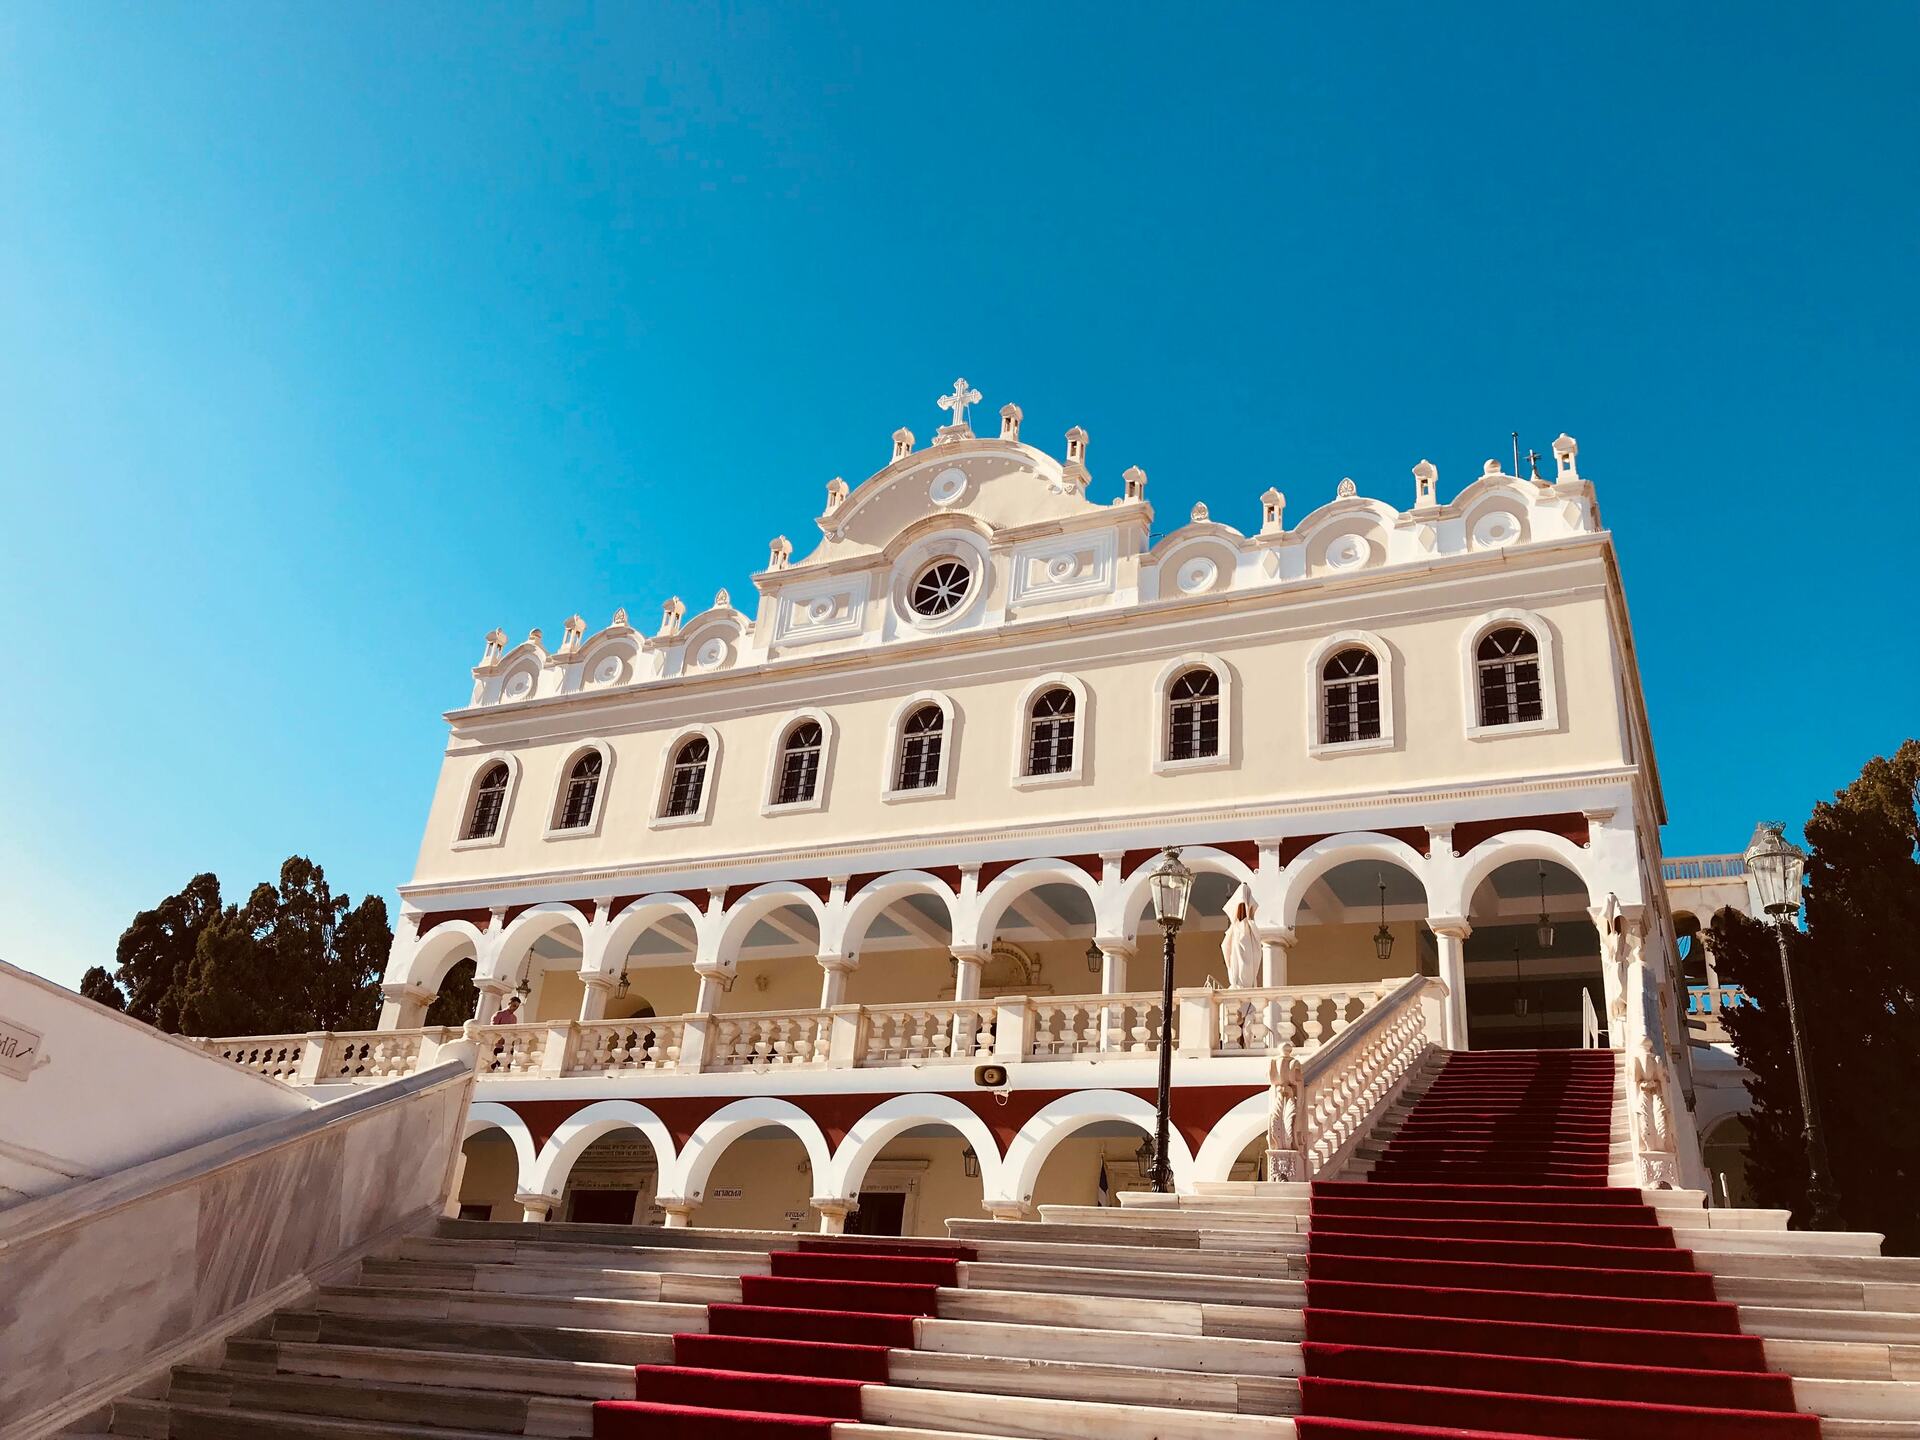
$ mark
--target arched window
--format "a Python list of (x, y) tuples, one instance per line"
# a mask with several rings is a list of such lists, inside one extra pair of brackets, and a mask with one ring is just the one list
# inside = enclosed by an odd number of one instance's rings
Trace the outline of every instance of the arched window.
[(903, 791), (931, 788), (939, 783), (944, 735), (944, 714), (938, 705), (928, 704), (915, 709), (904, 724), (896, 789)]
[(775, 803), (783, 805), (803, 803), (814, 799), (818, 785), (824, 737), (821, 725), (812, 721), (804, 721), (789, 731), (784, 744)]
[(711, 747), (705, 736), (695, 736), (684, 743), (675, 754), (664, 811), (668, 818), (691, 816), (699, 813), (706, 779)]
[(1538, 644), (1533, 633), (1518, 626), (1493, 630), (1479, 642), (1476, 652), (1480, 725), (1497, 726), (1540, 721), (1544, 714)]
[(603, 765), (603, 756), (596, 750), (581, 755), (570, 771), (557, 828), (563, 830), (586, 828), (592, 822)]
[(509, 768), (505, 762), (495, 762), (482, 776), (476, 790), (470, 816), (462, 838), (469, 840), (491, 838), (496, 834), (501, 818), (510, 776)]
[(1186, 760), (1217, 755), (1219, 750), (1220, 684), (1218, 676), (1209, 668), (1194, 668), (1178, 676), (1169, 690), (1168, 731), (1169, 735), (1168, 756), (1170, 760)]
[(1032, 705), (1029, 716), (1027, 774), (1037, 776), (1067, 773), (1073, 768), (1076, 704), (1074, 694), (1063, 686), (1045, 691)]
[(1378, 658), (1365, 648), (1348, 648), (1340, 651), (1328, 659), (1322, 670), (1322, 710), (1323, 744), (1336, 744), (1378, 739), (1381, 733), (1381, 702)]

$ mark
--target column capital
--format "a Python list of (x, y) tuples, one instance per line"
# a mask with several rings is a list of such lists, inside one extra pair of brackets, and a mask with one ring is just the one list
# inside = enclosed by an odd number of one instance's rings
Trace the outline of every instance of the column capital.
[(1430, 850), (1452, 858), (1455, 854), (1452, 841), (1454, 825), (1451, 821), (1443, 824), (1431, 824), (1426, 827), (1430, 843)]
[(820, 1234), (843, 1234), (847, 1216), (858, 1208), (857, 1199), (846, 1199), (830, 1197), (812, 1197), (808, 1204), (821, 1215)]
[(423, 985), (405, 982), (392, 981), (381, 983), (381, 994), (384, 999), (399, 1002), (419, 1002), (430, 1003), (437, 998), (438, 992), (435, 988)]
[(1603, 825), (1611, 821), (1617, 813), (1617, 807), (1604, 807), (1586, 808), (1581, 811), (1583, 817), (1592, 825)]
[(559, 1204), (559, 1197), (535, 1192), (519, 1192), (514, 1195), (515, 1202), (523, 1207), (523, 1218), (526, 1222), (535, 1223), (547, 1220), (553, 1209)]
[(1291, 927), (1279, 925), (1268, 926), (1255, 923), (1255, 937), (1263, 943), (1275, 944), (1289, 949), (1298, 942), (1297, 931)]
[(501, 906), (494, 906), (489, 908), (489, 922), (487, 927), (488, 931), (497, 931), (504, 928), (506, 911), (507, 907)]
[(653, 1203), (661, 1209), (665, 1217), (664, 1223), (666, 1228), (688, 1228), (691, 1214), (698, 1207), (697, 1203), (681, 1197), (664, 1196), (656, 1198)]
[(1469, 921), (1463, 917), (1451, 916), (1429, 916), (1426, 922), (1430, 930), (1437, 936), (1462, 942), (1472, 934), (1472, 927)]
[(479, 994), (501, 996), (513, 990), (513, 981), (507, 977), (487, 977), (476, 979), (475, 984)]
[(612, 990), (618, 984), (618, 976), (599, 970), (581, 970), (578, 975), (584, 986), (590, 989)]
[(1093, 942), (1104, 955), (1115, 955), (1125, 958), (1132, 958), (1137, 950), (1137, 941), (1116, 937), (1096, 937)]
[(825, 972), (843, 974), (851, 972), (859, 967), (859, 959), (857, 954), (822, 954), (816, 957), (820, 968)]
[(991, 946), (968, 946), (956, 945), (950, 947), (950, 955), (958, 963), (984, 965), (992, 956)]
[(983, 1206), (990, 1219), (997, 1221), (1029, 1221), (1036, 1218), (1037, 1212), (1033, 1206), (1021, 1201), (986, 1201)]

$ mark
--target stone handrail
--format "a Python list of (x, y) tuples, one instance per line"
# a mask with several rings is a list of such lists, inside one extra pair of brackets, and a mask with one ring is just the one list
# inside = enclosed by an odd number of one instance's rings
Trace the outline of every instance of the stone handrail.
[(370, 1250), (431, 1224), (454, 1190), (472, 1076), (469, 1051), (456, 1044), (412, 1078), (374, 1087), (188, 1147), (0, 1212), (0, 1289), (12, 1302), (0, 1374), (0, 1431), (25, 1440), (62, 1433), (102, 1405), (334, 1278)]
[[(1157, 992), (1080, 996), (1004, 996), (993, 999), (583, 1021), (464, 1026), (476, 1050), (479, 1080), (655, 1072), (689, 1074), (889, 1067), (911, 1065), (1115, 1060), (1156, 1055), (1165, 1029)], [(1399, 980), (1246, 990), (1195, 988), (1176, 991), (1172, 1031), (1178, 1055), (1189, 1058), (1261, 1056), (1288, 1046), (1302, 1055), (1337, 1045), (1388, 999)], [(293, 1085), (334, 1084), (394, 1078), (414, 1072), (437, 1045), (462, 1036), (458, 1027), (214, 1039), (193, 1042), (213, 1054)]]
[(1395, 1098), (1425, 1051), (1441, 1037), (1447, 987), (1436, 978), (1416, 976), (1397, 983), (1337, 1037), (1301, 1057), (1295, 1047), (1284, 1045), (1271, 1067), (1272, 1086), (1267, 1175), (1274, 1180), (1303, 1181), (1323, 1173), (1338, 1172), (1372, 1128), (1382, 1110)]
[(1740, 880), (1745, 876), (1744, 854), (1735, 853), (1719, 855), (1663, 858), (1662, 863), (1662, 877), (1664, 881)]

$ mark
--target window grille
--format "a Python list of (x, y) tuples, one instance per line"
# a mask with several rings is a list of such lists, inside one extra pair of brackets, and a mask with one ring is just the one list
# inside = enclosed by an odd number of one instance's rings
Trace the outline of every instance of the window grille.
[(489, 838), (496, 834), (501, 817), (509, 776), (508, 766), (504, 763), (495, 763), (483, 776), (477, 789), (473, 810), (463, 839), (478, 839)]
[(962, 603), (970, 591), (972, 576), (967, 566), (959, 560), (945, 559), (930, 565), (914, 582), (909, 595), (909, 604), (914, 613), (927, 619), (947, 614)]
[(1496, 726), (1539, 721), (1544, 713), (1537, 640), (1528, 630), (1518, 627), (1507, 627), (1490, 632), (1477, 646), (1477, 662), (1480, 725)]
[(896, 788), (903, 791), (935, 787), (939, 781), (944, 735), (944, 714), (938, 705), (926, 705), (917, 709), (908, 717), (903, 731), (899, 770)]
[(1323, 743), (1336, 744), (1376, 739), (1380, 737), (1380, 695), (1378, 658), (1363, 647), (1340, 651), (1326, 662), (1322, 675), (1323, 715)]
[(1073, 692), (1063, 687), (1047, 690), (1031, 707), (1027, 774), (1035, 776), (1062, 774), (1072, 771), (1073, 766), (1076, 701)]
[(710, 744), (705, 737), (694, 737), (681, 746), (675, 757), (665, 812), (669, 818), (693, 815), (699, 812), (710, 753)]
[(1186, 760), (1217, 755), (1219, 746), (1219, 678), (1211, 669), (1197, 668), (1185, 672), (1175, 679), (1169, 694), (1169, 760)]
[(813, 800), (817, 788), (823, 741), (822, 727), (818, 723), (809, 721), (795, 726), (785, 741), (777, 799), (778, 804), (794, 804)]
[(559, 829), (575, 829), (587, 827), (592, 820), (603, 762), (600, 752), (592, 751), (580, 757), (571, 770), (559, 825)]

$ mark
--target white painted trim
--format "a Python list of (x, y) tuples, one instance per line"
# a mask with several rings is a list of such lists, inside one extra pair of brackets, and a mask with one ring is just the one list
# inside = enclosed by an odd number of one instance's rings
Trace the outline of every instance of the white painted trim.
[[(568, 752), (560, 767), (554, 798), (550, 807), (543, 839), (550, 841), (597, 837), (601, 831), (614, 767), (614, 751), (610, 741), (594, 738), (579, 743)], [(572, 770), (588, 752), (597, 752), (601, 758), (601, 771), (597, 781), (592, 809), (587, 824), (564, 829), (558, 824), (563, 813)]]
[[(1466, 737), (1472, 740), (1491, 740), (1554, 731), (1559, 728), (1558, 690), (1554, 631), (1545, 618), (1530, 610), (1505, 608), (1489, 612), (1462, 632), (1461, 647), (1463, 690), (1463, 715)], [(1512, 626), (1522, 628), (1531, 633), (1537, 644), (1543, 718), (1536, 721), (1494, 726), (1480, 724), (1477, 648), (1482, 639), (1493, 630)]]
[[(1349, 628), (1322, 639), (1310, 653), (1307, 663), (1307, 717), (1306, 724), (1307, 754), (1319, 758), (1391, 749), (1397, 746), (1395, 691), (1400, 672), (1395, 652), (1380, 636), (1370, 631)], [(1335, 743), (1324, 741), (1324, 666), (1333, 655), (1350, 648), (1364, 648), (1374, 655), (1379, 668), (1381, 734), (1377, 738)]]
[[(774, 741), (770, 749), (767, 773), (761, 796), (760, 814), (765, 818), (825, 809), (832, 776), (838, 728), (831, 715), (824, 710), (810, 707), (790, 713), (776, 727)], [(809, 721), (819, 725), (822, 733), (820, 761), (812, 797), (789, 803), (778, 803), (776, 799), (788, 740), (795, 728)]]
[[(889, 742), (886, 748), (880, 791), (882, 802), (888, 804), (947, 798), (952, 794), (959, 733), (959, 711), (949, 695), (939, 691), (921, 690), (907, 697), (897, 705), (889, 720)], [(940, 761), (935, 783), (931, 786), (908, 789), (898, 788), (897, 781), (904, 744), (904, 724), (913, 713), (928, 703), (937, 706), (943, 713)]]
[[(954, 526), (926, 536), (908, 547), (893, 563), (889, 587), (893, 616), (902, 633), (931, 635), (963, 625), (981, 609), (994, 582), (995, 566), (987, 543), (971, 529)], [(972, 581), (964, 601), (943, 615), (929, 618), (916, 613), (909, 603), (911, 588), (925, 570), (942, 559), (957, 559), (968, 567)]]
[[(1052, 672), (1029, 681), (1020, 694), (1015, 712), (1014, 747), (1010, 782), (1015, 789), (1027, 790), (1084, 783), (1092, 733), (1093, 708), (1090, 689), (1078, 677), (1066, 672)], [(1042, 695), (1055, 688), (1066, 688), (1075, 698), (1072, 763), (1066, 771), (1043, 775), (1027, 774), (1033, 718), (1032, 708)]]
[[(721, 753), (721, 736), (712, 725), (695, 723), (672, 734), (663, 750), (660, 771), (649, 813), (648, 828), (652, 830), (708, 823), (718, 785), (718, 770)], [(675, 758), (683, 746), (695, 736), (706, 738), (709, 750), (699, 803), (694, 810), (683, 816), (668, 816), (665, 812), (672, 782)]]
[[(1169, 661), (1160, 671), (1153, 685), (1154, 729), (1153, 769), (1157, 774), (1176, 774), (1190, 771), (1230, 767), (1235, 763), (1236, 717), (1236, 676), (1232, 667), (1218, 656), (1207, 652), (1194, 651), (1183, 654)], [(1169, 758), (1170, 734), (1169, 714), (1171, 685), (1178, 676), (1193, 668), (1211, 669), (1219, 680), (1219, 741), (1216, 755), (1177, 760)]]
[[(466, 799), (457, 821), (454, 841), (450, 848), (457, 851), (494, 848), (504, 844), (514, 800), (517, 794), (523, 766), (519, 756), (511, 752), (491, 751), (477, 758), (466, 792)], [(471, 823), (481, 780), (496, 762), (508, 765), (508, 781), (497, 822), (492, 835), (461, 839)]]

